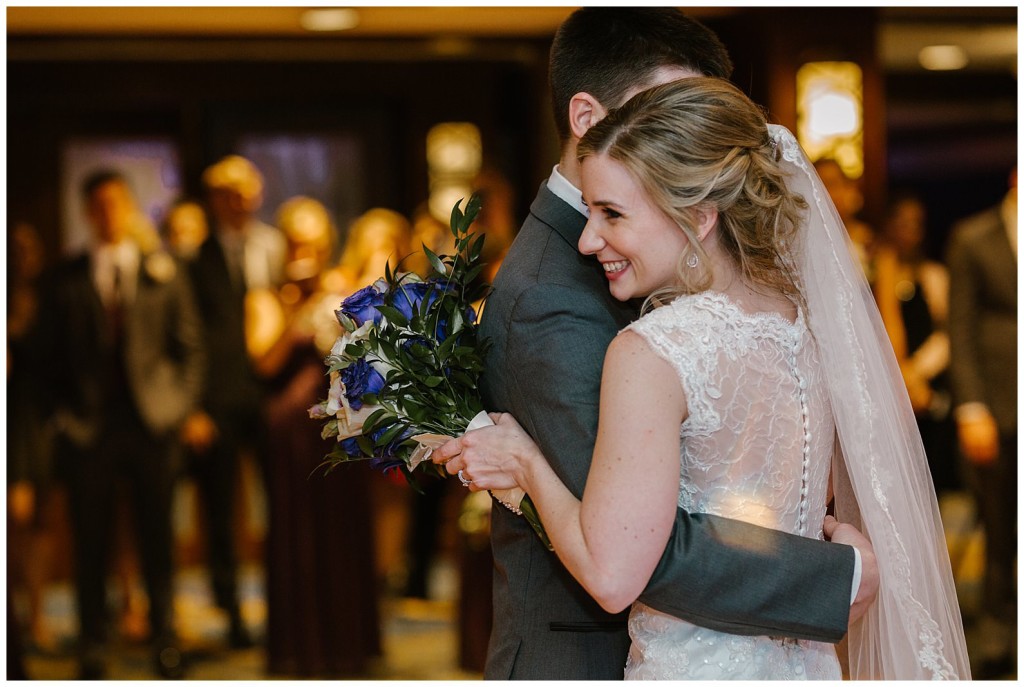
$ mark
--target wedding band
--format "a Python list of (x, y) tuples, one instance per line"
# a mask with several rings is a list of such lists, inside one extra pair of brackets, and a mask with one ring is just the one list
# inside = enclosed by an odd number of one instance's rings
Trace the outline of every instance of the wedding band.
[(474, 480), (467, 480), (464, 475), (462, 469), (460, 469), (457, 474), (458, 478), (462, 484), (464, 486), (468, 487)]

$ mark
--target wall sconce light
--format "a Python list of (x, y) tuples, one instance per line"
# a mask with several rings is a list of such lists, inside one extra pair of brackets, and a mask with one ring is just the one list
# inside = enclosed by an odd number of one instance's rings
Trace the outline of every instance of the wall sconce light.
[(427, 135), (426, 153), (429, 179), (429, 193), (428, 205), (431, 215), (447, 225), (451, 215), (452, 208), (459, 199), (468, 199), (472, 191), (471, 185), (482, 165), (482, 146), (479, 128), (472, 123), (458, 122), (440, 123), (431, 128)]
[(856, 179), (863, 175), (863, 81), (861, 68), (853, 62), (816, 62), (804, 64), (797, 72), (797, 136), (812, 162), (825, 157), (835, 159), (849, 178)]
[(355, 9), (335, 8), (318, 8), (305, 10), (299, 17), (299, 22), (303, 29), (313, 32), (327, 32), (342, 31), (354, 28), (359, 25), (359, 14)]
[(968, 65), (968, 56), (963, 47), (956, 45), (932, 45), (924, 48), (919, 52), (918, 59), (923, 68), (936, 71), (957, 70), (962, 69)]

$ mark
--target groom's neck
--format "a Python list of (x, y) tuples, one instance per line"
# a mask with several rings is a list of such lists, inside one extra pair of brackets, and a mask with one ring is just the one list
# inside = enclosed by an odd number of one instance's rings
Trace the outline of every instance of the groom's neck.
[(580, 165), (577, 159), (577, 139), (573, 138), (564, 145), (559, 163), (559, 173), (577, 189), (581, 189), (581, 182)]

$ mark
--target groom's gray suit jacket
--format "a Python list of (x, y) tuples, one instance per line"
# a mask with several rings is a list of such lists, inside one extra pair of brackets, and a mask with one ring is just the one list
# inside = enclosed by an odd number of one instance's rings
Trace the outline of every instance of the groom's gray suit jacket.
[[(541, 447), (560, 477), (577, 496), (582, 496), (596, 436), (600, 381), (606, 348), (617, 332), (637, 315), (636, 307), (613, 300), (598, 262), (575, 248), (586, 219), (543, 186), (499, 271), (481, 322), (482, 335), (492, 340), (482, 384), (487, 409), (512, 413)], [(641, 598), (645, 604), (703, 626), (744, 635), (777, 635), (837, 642), (846, 632), (854, 561), (853, 548), (829, 544), (713, 516), (688, 513), (680, 509), (665, 553)], [(492, 511), (492, 543), (494, 558), (494, 620), (485, 673), (487, 679), (622, 679), (629, 642), (625, 614), (613, 615), (603, 611), (539, 541), (525, 521), (496, 504)]]

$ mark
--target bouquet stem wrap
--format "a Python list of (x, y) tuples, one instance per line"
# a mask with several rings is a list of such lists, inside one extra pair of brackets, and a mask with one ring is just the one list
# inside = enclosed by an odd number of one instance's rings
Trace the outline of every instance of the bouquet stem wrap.
[[(553, 550), (552, 546), (533, 503), (520, 487), (510, 489), (490, 491), (491, 496), (509, 510), (518, 515), (524, 516), (547, 549)], [(410, 470), (415, 469), (421, 462), (428, 460), (433, 450), (439, 447), (454, 437), (432, 434), (423, 434), (412, 437), (419, 445), (414, 451), (410, 459)], [(466, 428), (466, 432), (494, 425), (486, 411), (480, 411), (470, 422)]]

